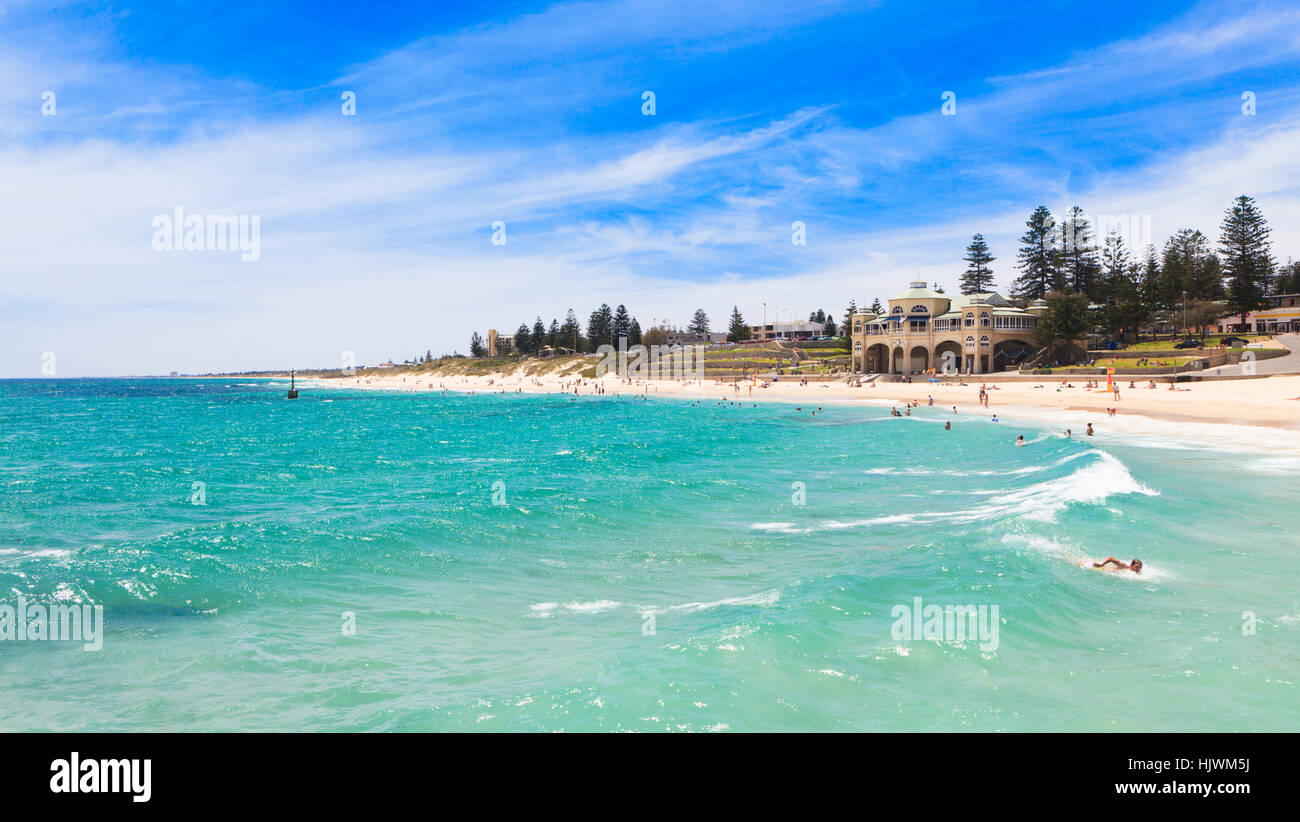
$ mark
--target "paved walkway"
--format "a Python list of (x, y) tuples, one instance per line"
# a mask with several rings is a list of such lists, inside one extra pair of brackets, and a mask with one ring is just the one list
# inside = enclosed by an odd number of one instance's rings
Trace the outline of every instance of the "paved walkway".
[[(1290, 350), (1290, 354), (1280, 357), (1257, 360), (1255, 364), (1255, 373), (1261, 375), (1284, 374), (1300, 374), (1300, 335), (1277, 335), (1276, 339), (1285, 347)], [(1240, 364), (1231, 364), (1196, 372), (1188, 372), (1212, 375), (1221, 373), (1225, 375), (1242, 373)]]

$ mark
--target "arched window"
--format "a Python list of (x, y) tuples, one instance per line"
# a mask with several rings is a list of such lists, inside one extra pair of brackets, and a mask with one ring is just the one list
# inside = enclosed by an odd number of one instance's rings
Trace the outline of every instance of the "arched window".
[(927, 306), (920, 304), (912, 306), (911, 313), (916, 314), (920, 314), (929, 313), (929, 310)]
[(981, 326), (986, 327), (990, 325), (990, 319), (988, 313), (981, 313)]
[(964, 318), (964, 322), (965, 326), (970, 327), (974, 325), (974, 315), (971, 313), (966, 313)]
[(901, 305), (893, 307), (891, 314), (903, 314), (904, 311)]

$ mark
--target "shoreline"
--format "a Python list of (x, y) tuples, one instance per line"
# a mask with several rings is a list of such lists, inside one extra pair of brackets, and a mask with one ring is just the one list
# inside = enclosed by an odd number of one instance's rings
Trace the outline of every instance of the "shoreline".
[[(517, 371), (478, 376), (402, 375), (303, 379), (299, 384), (338, 388), (424, 393), (443, 390), (466, 394), (491, 393), (568, 394), (577, 396), (626, 395), (697, 400), (701, 399), (843, 406), (879, 406), (912, 402), (928, 408), (931, 396), (936, 408), (957, 408), (959, 414), (1008, 414), (1021, 417), (1020, 411), (1049, 412), (1053, 419), (1082, 430), (1087, 421), (1097, 426), (1123, 419), (1222, 426), (1242, 426), (1300, 433), (1300, 375), (1277, 375), (1248, 380), (1204, 381), (1180, 384), (1172, 391), (1165, 382), (1154, 388), (1128, 388), (1130, 380), (1116, 380), (1121, 388), (1119, 401), (1103, 388), (1085, 389), (1086, 380), (1045, 379), (1040, 381), (915, 383), (893, 382), (852, 387), (845, 382), (799, 384), (796, 377), (764, 388), (742, 383), (738, 392), (730, 382), (700, 381), (630, 381), (609, 377), (598, 379), (529, 375)], [(986, 408), (978, 405), (981, 384), (988, 385), (989, 403)], [(1116, 408), (1114, 417), (1106, 409)]]

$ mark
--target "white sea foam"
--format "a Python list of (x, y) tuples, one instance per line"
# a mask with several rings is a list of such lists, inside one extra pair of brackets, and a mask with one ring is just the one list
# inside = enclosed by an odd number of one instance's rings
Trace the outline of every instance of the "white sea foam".
[(1049, 537), (1031, 534), (1016, 533), (1003, 535), (1002, 543), (1009, 545), (1020, 545), (1041, 553), (1055, 556), (1075, 562), (1082, 562), (1084, 558), (1077, 548), (1073, 546)]
[(1295, 475), (1300, 474), (1300, 458), (1294, 457), (1271, 457), (1252, 460), (1243, 460), (1237, 464), (1241, 467), (1255, 472), (1284, 475)]
[[(971, 470), (967, 471), (944, 469), (898, 468), (878, 467), (865, 469), (864, 473), (874, 475), (926, 476), (936, 475), (958, 477), (1021, 475), (1039, 473), (1086, 455), (1087, 451), (1071, 454), (1051, 464), (1032, 465), (1010, 470), (999, 469)], [(1027, 441), (1027, 445), (1057, 436), (1043, 433), (1033, 440)]]
[(1113, 417), (1107, 416), (1104, 412), (1050, 409), (1027, 406), (1006, 406), (999, 413), (1006, 419), (1020, 419), (1037, 423), (1047, 423), (1059, 428), (1073, 428), (1077, 434), (1086, 422), (1092, 421), (1096, 429), (1095, 440), (1116, 442), (1126, 446), (1170, 450), (1226, 450), (1275, 453), (1280, 450), (1300, 450), (1300, 430), (1288, 430), (1275, 427), (1162, 419), (1135, 414), (1121, 414)]
[[(563, 604), (562, 608), (577, 613), (599, 613), (626, 607), (635, 610), (643, 617), (650, 615), (660, 615), (670, 613), (691, 613), (710, 610), (721, 607), (769, 607), (780, 600), (780, 589), (769, 590), (711, 601), (691, 602), (667, 606), (637, 605), (628, 605), (616, 600), (575, 601)], [(551, 617), (560, 606), (558, 602), (545, 602), (529, 605), (530, 610), (540, 617)]]
[[(1002, 541), (1007, 545), (1025, 547), (1035, 552), (1065, 561), (1082, 569), (1094, 571), (1093, 563), (1102, 560), (1104, 556), (1092, 558), (1084, 554), (1086, 550), (1069, 542), (1035, 534), (1005, 534)], [(1159, 580), (1171, 575), (1164, 568), (1153, 565), (1149, 560), (1144, 560), (1143, 569), (1139, 575), (1129, 572), (1107, 572), (1109, 576), (1128, 581), (1138, 582)], [(1119, 557), (1127, 562), (1129, 558)]]
[(547, 602), (530, 605), (529, 608), (541, 618), (547, 618), (551, 616), (554, 609), (560, 605), (556, 602)]
[[(620, 602), (609, 600), (599, 600), (589, 602), (575, 601), (564, 604), (562, 608), (577, 613), (597, 613), (614, 609), (623, 606)], [(562, 606), (557, 602), (543, 602), (528, 606), (530, 610), (539, 617), (546, 618), (553, 616), (555, 611)]]
[(658, 608), (646, 606), (642, 606), (641, 611), (642, 615), (654, 613), (659, 614), (673, 612), (684, 612), (688, 613), (708, 610), (725, 606), (754, 606), (767, 607), (775, 604), (780, 599), (780, 592), (777, 588), (744, 596), (730, 597), (718, 600), (705, 602), (692, 602)]
[(621, 602), (610, 600), (595, 600), (597, 601), (585, 602), (577, 601), (566, 603), (564, 607), (571, 611), (582, 613), (597, 613), (617, 608), (621, 606)]
[(1155, 496), (1159, 493), (1137, 481), (1120, 460), (1105, 452), (1091, 450), (1068, 456), (1054, 464), (1060, 465), (1086, 455), (1096, 456), (1094, 461), (1066, 476), (1034, 484), (1021, 489), (997, 493), (975, 508), (946, 512), (924, 512), (889, 515), (849, 521), (829, 520), (806, 527), (798, 527), (792, 523), (755, 523), (752, 528), (782, 533), (802, 533), (918, 522), (944, 522), (967, 523), (1014, 517), (1050, 522), (1061, 511), (1073, 504), (1100, 504), (1113, 495), (1138, 494)]
[(17, 555), (24, 559), (28, 559), (50, 557), (64, 558), (70, 556), (70, 551), (66, 549), (57, 549), (53, 548), (39, 549), (0, 548), (0, 556), (6, 556)]
[(751, 529), (776, 532), (797, 533), (799, 530), (794, 523), (784, 522), (768, 522), (766, 523), (755, 523), (751, 525)]
[(988, 506), (999, 510), (996, 516), (1017, 516), (1037, 520), (1052, 520), (1059, 511), (1075, 503), (1098, 504), (1113, 495), (1138, 494), (1154, 496), (1159, 493), (1137, 481), (1119, 459), (1107, 453), (1098, 451), (1098, 460), (1064, 477), (1039, 483), (989, 499)]

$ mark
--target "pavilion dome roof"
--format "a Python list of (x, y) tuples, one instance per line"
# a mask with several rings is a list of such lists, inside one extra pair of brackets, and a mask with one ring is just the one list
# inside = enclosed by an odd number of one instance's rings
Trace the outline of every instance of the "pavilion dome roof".
[(925, 281), (912, 281), (907, 290), (889, 299), (892, 300), (933, 299), (949, 299), (948, 295), (940, 293), (929, 288)]

